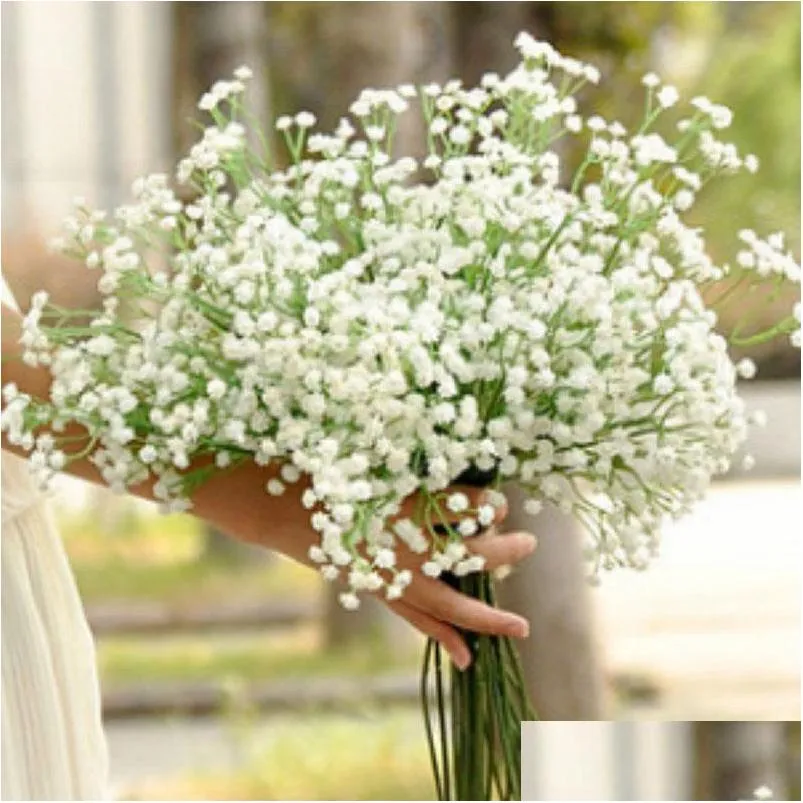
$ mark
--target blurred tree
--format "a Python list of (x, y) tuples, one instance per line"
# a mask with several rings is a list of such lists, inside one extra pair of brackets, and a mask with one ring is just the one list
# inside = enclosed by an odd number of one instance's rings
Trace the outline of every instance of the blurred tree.
[(477, 85), (485, 72), (507, 73), (518, 61), (513, 41), (517, 33), (523, 30), (529, 30), (536, 36), (541, 35), (532, 28), (532, 7), (535, 3), (501, 2), (458, 2), (452, 4), (455, 20), (455, 36), (456, 66), (460, 77), (466, 85)]
[(237, 67), (247, 64), (253, 72), (253, 78), (249, 81), (248, 96), (249, 107), (258, 123), (267, 130), (271, 113), (271, 104), (269, 91), (267, 17), (263, 4), (247, 2), (183, 2), (172, 4), (173, 14), (174, 47), (173, 82), (174, 92), (173, 115), (174, 147), (177, 154), (183, 154), (197, 138), (197, 130), (189, 121), (200, 119), (197, 104), (201, 94), (217, 81), (229, 78)]
[[(254, 74), (249, 84), (248, 95), (251, 110), (260, 126), (267, 130), (270, 111), (268, 75), (266, 15), (262, 3), (240, 2), (182, 2), (171, 4), (174, 16), (173, 115), (174, 148), (177, 155), (183, 155), (197, 139), (197, 129), (190, 121), (199, 118), (197, 103), (200, 97), (215, 81), (228, 78), (239, 65), (248, 65)], [(218, 560), (241, 562), (256, 558), (266, 561), (271, 553), (240, 543), (209, 527), (206, 536), (206, 553)]]
[(752, 799), (753, 790), (764, 785), (773, 791), (775, 800), (791, 800), (788, 796), (788, 773), (785, 766), (787, 733), (785, 722), (703, 722), (697, 724), (696, 735), (698, 760), (696, 770), (696, 800), (741, 800)]
[(519, 646), (530, 696), (541, 720), (584, 721), (604, 719), (606, 698), (605, 679), (600, 655), (594, 635), (591, 594), (587, 583), (580, 525), (550, 505), (534, 518), (523, 511), (524, 493), (514, 485), (505, 489), (511, 512), (504, 529), (526, 530), (538, 534), (539, 544), (536, 554), (499, 585), (499, 597), (504, 605), (527, 616), (531, 625), (531, 636)]

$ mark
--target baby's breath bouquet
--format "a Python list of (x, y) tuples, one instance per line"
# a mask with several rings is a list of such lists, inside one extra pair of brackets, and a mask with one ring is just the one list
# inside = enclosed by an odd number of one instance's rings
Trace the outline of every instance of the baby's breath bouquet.
[[(81, 206), (69, 221), (62, 249), (98, 272), (104, 307), (88, 324), (37, 295), (24, 324), (25, 360), (48, 365), (54, 378), (49, 398), (35, 400), (8, 386), (3, 424), (11, 440), (32, 451), (30, 463), (43, 481), (70, 460), (58, 435), (36, 435), (37, 426), (78, 421), (90, 433), (85, 447), (111, 487), (120, 490), (155, 475), (155, 492), (169, 511), (186, 509), (193, 490), (212, 473), (243, 461), (284, 464), (265, 492), (279, 495), (304, 473), (312, 483), (302, 496), (321, 541), (309, 554), (327, 580), (345, 579), (342, 605), (356, 609), (363, 591), (399, 599), (412, 576), (396, 565), (399, 544), (424, 555), (423, 572), (492, 602), (493, 582), (471, 551), (471, 538), (494, 519), (493, 503), (472, 509), (464, 495), (444, 492), (454, 481), (479, 477), (492, 489), (513, 480), (528, 490), (530, 513), (551, 502), (586, 525), (589, 574), (619, 566), (643, 568), (657, 548), (662, 523), (690, 511), (717, 474), (726, 471), (761, 414), (747, 414), (736, 380), (755, 373), (751, 361), (733, 363), (705, 290), (721, 284), (725, 293), (747, 291), (758, 283), (799, 281), (801, 271), (779, 235), (735, 234), (733, 264), (716, 264), (707, 253), (703, 232), (684, 221), (701, 187), (722, 174), (757, 169), (757, 160), (717, 138), (730, 123), (730, 111), (700, 96), (678, 114), (678, 92), (652, 75), (644, 77), (646, 108), (634, 134), (621, 123), (581, 114), (575, 94), (599, 79), (598, 71), (522, 34), (516, 40), (522, 62), (505, 77), (487, 73), (473, 89), (459, 83), (363, 91), (333, 133), (313, 133), (314, 117), (305, 112), (275, 122), (290, 159), (279, 165), (251, 142), (244, 67), (200, 99), (213, 121), (170, 177), (158, 174), (134, 182), (135, 201), (109, 217)], [(475, 657), (470, 673), (453, 672), (450, 685), (438, 645), (429, 643), (424, 670), (424, 700), (434, 679), (437, 705), (425, 716), (440, 799), (516, 799), (519, 795), (519, 722), (532, 717), (515, 651), (508, 640), (467, 634)], [(424, 160), (392, 156), (397, 119), (413, 103), (424, 116), (428, 149)], [(767, 331), (736, 330), (739, 345), (787, 334), (799, 344), (799, 307)], [(421, 498), (418, 515), (398, 520), (401, 501), (415, 491)], [(570, 174), (557, 153), (584, 153)], [(200, 456), (215, 464), (193, 469)]]

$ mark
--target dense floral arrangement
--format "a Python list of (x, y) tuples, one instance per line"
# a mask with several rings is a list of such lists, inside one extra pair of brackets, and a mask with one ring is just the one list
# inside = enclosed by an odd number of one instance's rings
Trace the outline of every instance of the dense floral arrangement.
[[(214, 86), (199, 102), (214, 120), (177, 168), (175, 180), (196, 194), (192, 201), (180, 201), (168, 175), (154, 175), (134, 183), (135, 201), (110, 217), (81, 205), (68, 223), (63, 249), (97, 271), (105, 307), (86, 327), (39, 295), (25, 319), (26, 361), (49, 365), (54, 378), (50, 399), (32, 399), (8, 386), (3, 424), (11, 439), (32, 451), (31, 462), (44, 482), (68, 460), (57, 436), (34, 434), (40, 424), (79, 421), (91, 435), (87, 446), (107, 482), (117, 490), (156, 474), (156, 490), (168, 510), (182, 510), (208, 473), (245, 460), (284, 462), (280, 476), (265, 491), (279, 495), (303, 473), (312, 479), (304, 498), (322, 541), (309, 553), (327, 579), (346, 578), (342, 603), (355, 609), (362, 591), (400, 597), (411, 575), (396, 568), (396, 544), (427, 554), (423, 572), (461, 577), (484, 568), (465, 545), (494, 516), (492, 505), (469, 510), (467, 497), (444, 490), (469, 469), (489, 472), (494, 484), (514, 480), (530, 491), (529, 511), (552, 502), (585, 524), (590, 569), (646, 565), (657, 546), (662, 521), (686, 513), (718, 474), (727, 470), (762, 414), (748, 415), (736, 381), (756, 371), (749, 359), (734, 364), (703, 289), (729, 279), (739, 292), (767, 279), (800, 282), (800, 269), (778, 233), (765, 239), (748, 230), (736, 234), (733, 265), (717, 264), (707, 255), (703, 232), (683, 220), (702, 187), (721, 174), (757, 170), (758, 160), (718, 138), (732, 118), (729, 109), (695, 97), (670, 142), (653, 130), (658, 119), (679, 102), (678, 92), (652, 75), (645, 76), (646, 111), (634, 134), (620, 123), (581, 114), (575, 94), (600, 73), (522, 33), (516, 42), (523, 61), (506, 77), (486, 74), (477, 88), (458, 83), (364, 91), (333, 133), (313, 133), (315, 118), (306, 112), (276, 121), (289, 153), (289, 167), (273, 166), (267, 151), (248, 145), (247, 68)], [(426, 158), (393, 157), (395, 123), (415, 98), (426, 120)], [(769, 331), (737, 335), (741, 344), (788, 333), (799, 344), (800, 306)], [(558, 156), (562, 139), (580, 142), (585, 156), (571, 176)], [(414, 490), (422, 495), (420, 515), (385, 525)], [(190, 471), (194, 458), (214, 454), (216, 467)]]

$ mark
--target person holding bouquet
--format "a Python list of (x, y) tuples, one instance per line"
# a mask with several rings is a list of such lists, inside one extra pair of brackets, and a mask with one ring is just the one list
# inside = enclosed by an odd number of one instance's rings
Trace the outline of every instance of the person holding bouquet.
[[(36, 487), (17, 447), (3, 438), (2, 466), (2, 799), (7, 800), (97, 800), (107, 797), (107, 753), (103, 734), (94, 647), (74, 579), (45, 497)], [(265, 484), (279, 475), (280, 465), (259, 466), (252, 462), (206, 483), (196, 492), (194, 512), (233, 538), (270, 549), (309, 565), (308, 550), (319, 540), (300, 498), (307, 484), (302, 481), (280, 497), (265, 493)], [(443, 581), (412, 570), (412, 581), (403, 600), (385, 600), (390, 608), (424, 634), (440, 640), (457, 666), (465, 667), (472, 658), (456, 628), (523, 638), (528, 634), (527, 622), (519, 616), (487, 606), (450, 588)], [(19, 359), (20, 315), (4, 281), (2, 319), (3, 381), (16, 384), (21, 392), (47, 397), (51, 377), (46, 367), (29, 368)], [(497, 534), (493, 527), (473, 541), (472, 549), (492, 567), (518, 563), (533, 551), (536, 539), (527, 533)], [(71, 475), (93, 482), (103, 482), (88, 453), (68, 466)], [(131, 491), (142, 498), (153, 498), (152, 484), (146, 482)], [(411, 552), (404, 558), (406, 568), (414, 570), (422, 560)], [(77, 436), (76, 450), (83, 444), (79, 427), (70, 427), (69, 432)], [(464, 489), (478, 505), (481, 493), (473, 489)], [(506, 510), (499, 508), (495, 524), (502, 522)]]
[[(782, 233), (736, 232), (731, 262), (716, 263), (687, 214), (709, 180), (759, 168), (758, 159), (720, 138), (732, 112), (702, 96), (681, 105), (678, 91), (653, 74), (644, 75), (645, 109), (634, 131), (580, 107), (601, 72), (522, 32), (515, 41), (522, 61), (506, 76), (487, 73), (474, 88), (459, 82), (363, 91), (333, 132), (319, 132), (309, 111), (275, 120), (287, 159), (277, 166), (271, 149), (249, 145), (248, 67), (217, 83), (198, 102), (212, 121), (170, 177), (159, 173), (134, 182), (134, 202), (109, 215), (80, 203), (66, 223), (61, 251), (98, 272), (103, 308), (88, 323), (38, 293), (23, 319), (10, 315), (3, 356), (18, 356), (4, 380), (3, 443), (29, 456), (33, 475), (45, 486), (60, 469), (159, 501), (167, 511), (192, 509), (219, 529), (315, 566), (328, 581), (347, 581), (339, 601), (354, 610), (365, 593), (374, 593), (426, 635), (421, 691), (436, 790), (439, 800), (520, 799), (520, 722), (536, 718), (513, 639), (527, 637), (527, 622), (495, 606), (494, 570), (531, 554), (536, 542), (527, 533), (493, 534), (506, 506), (499, 490), (505, 482), (522, 487), (529, 515), (551, 504), (583, 525), (589, 578), (617, 568), (645, 569), (658, 551), (662, 526), (688, 513), (740, 454), (751, 426), (761, 426), (762, 411), (747, 411), (737, 380), (756, 374), (749, 358), (734, 362), (727, 347), (748, 347), (782, 336), (800, 345), (800, 304), (767, 326), (754, 325), (751, 308), (727, 339), (717, 329), (718, 311), (741, 293), (799, 287), (801, 269)], [(28, 696), (24, 668), (52, 649), (46, 632), (8, 670), (9, 697), (21, 706), (2, 716), (4, 733), (20, 734), (26, 716), (38, 724), (65, 720), (59, 705), (40, 706), (46, 688), (70, 691), (72, 681), (53, 674)], [(398, 121), (414, 105), (426, 122), (427, 158), (392, 157)], [(43, 622), (60, 584), (46, 578), (38, 598), (27, 584), (12, 592), (12, 612), (36, 598), (28, 619)], [(30, 630), (13, 619), (3, 634), (19, 645)], [(556, 142), (574, 141), (578, 163), (566, 165)], [(28, 555), (17, 560), (22, 581), (39, 565)], [(6, 550), (28, 548), (37, 538), (12, 538)], [(69, 739), (51, 754), (67, 756)]]

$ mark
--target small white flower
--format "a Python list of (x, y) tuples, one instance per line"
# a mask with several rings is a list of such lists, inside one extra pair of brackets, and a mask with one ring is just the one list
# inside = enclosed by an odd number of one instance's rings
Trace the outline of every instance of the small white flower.
[(596, 84), (600, 82), (601, 74), (598, 68), (592, 65), (585, 65), (583, 68), (583, 77), (591, 83)]
[(385, 129), (380, 126), (366, 126), (365, 131), (366, 137), (370, 140), (376, 142), (380, 141), (385, 138), (386, 133)]
[(543, 505), (541, 501), (533, 498), (530, 498), (525, 501), (524, 506), (524, 510), (528, 515), (535, 516), (539, 514), (543, 509)]
[(656, 94), (656, 98), (660, 106), (667, 108), (674, 106), (677, 102), (679, 98), (679, 94), (676, 88), (670, 85), (664, 85)]
[(319, 545), (314, 545), (309, 548), (308, 555), (310, 559), (314, 562), (319, 564), (326, 563), (328, 559), (326, 553)]
[(641, 82), (645, 87), (652, 88), (659, 86), (661, 82), (657, 74), (650, 72), (644, 75)]
[(469, 506), (469, 499), (465, 494), (458, 492), (450, 495), (447, 500), (447, 508), (453, 512), (458, 513), (466, 511)]
[(459, 125), (452, 128), (449, 133), (449, 138), (452, 143), (462, 146), (467, 144), (470, 142), (471, 136), (469, 129), (461, 125)]
[(683, 189), (676, 193), (673, 199), (673, 203), (676, 209), (680, 211), (686, 211), (692, 207), (694, 203), (695, 197), (693, 193), (689, 190)]
[(148, 464), (152, 463), (158, 458), (158, 454), (154, 446), (150, 444), (146, 444), (139, 452), (139, 457), (143, 463)]
[(55, 471), (60, 471), (66, 464), (67, 460), (66, 456), (63, 452), (55, 451), (48, 455), (48, 464), (49, 468)]
[(667, 374), (661, 374), (656, 376), (653, 382), (653, 388), (656, 394), (660, 396), (665, 396), (673, 392), (675, 388), (675, 383), (671, 376)]
[(390, 569), (396, 564), (396, 554), (390, 549), (385, 548), (379, 550), (374, 558), (374, 563), (378, 568), (385, 569)]
[(595, 133), (607, 130), (607, 123), (600, 115), (593, 115), (586, 121), (586, 125), (589, 130)]
[(310, 327), (316, 327), (320, 324), (321, 318), (319, 310), (313, 307), (307, 307), (304, 312), (304, 324)]
[(296, 466), (291, 463), (284, 463), (280, 470), (281, 477), (286, 483), (291, 484), (298, 482), (301, 476), (301, 473), (297, 466)]
[(226, 393), (227, 389), (226, 383), (219, 379), (213, 379), (207, 383), (207, 393), (210, 398), (216, 401), (221, 400)]
[(481, 505), (477, 511), (477, 520), (482, 527), (490, 527), (496, 517), (496, 512), (491, 505)]
[(488, 505), (489, 505), (496, 509), (502, 508), (507, 502), (505, 495), (501, 492), (494, 489), (489, 489), (485, 494)]
[(455, 566), (453, 571), (456, 576), (461, 577), (475, 572), (482, 571), (485, 565), (485, 560), (483, 557), (475, 555), (460, 561)]
[(752, 470), (755, 466), (756, 462), (755, 457), (749, 454), (743, 457), (742, 462), (742, 468), (744, 471), (748, 471)]
[(756, 376), (757, 369), (753, 360), (749, 358), (743, 358), (736, 364), (736, 369), (739, 376), (745, 379), (751, 379)]
[(720, 105), (714, 105), (711, 109), (711, 116), (712, 122), (715, 128), (720, 129), (728, 128), (732, 124), (733, 115), (732, 111), (727, 107)]
[(320, 570), (321, 574), (326, 581), (330, 582), (334, 582), (338, 577), (340, 573), (338, 567), (331, 564), (328, 564), (321, 567)]
[(353, 611), (357, 610), (360, 606), (360, 601), (358, 596), (353, 591), (339, 594), (339, 600), (341, 604), (346, 610)]
[(441, 117), (436, 117), (430, 125), (430, 132), (434, 135), (440, 135), (446, 132), (448, 126), (448, 122), (445, 118)]
[(199, 109), (203, 111), (210, 111), (216, 107), (219, 99), (210, 93), (204, 93), (201, 97), (197, 104)]
[(307, 111), (302, 111), (295, 115), (294, 121), (299, 128), (309, 128), (315, 125), (316, 121), (315, 115)]
[(273, 478), (266, 483), (266, 489), (269, 494), (275, 496), (279, 496), (283, 494), (285, 490), (285, 486), (279, 479)]
[(582, 128), (582, 118), (578, 115), (568, 115), (564, 120), (564, 125), (567, 130), (573, 133), (581, 132)]
[(443, 569), (441, 565), (434, 561), (427, 561), (422, 565), (421, 569), (424, 574), (429, 577), (436, 578), (442, 573)]

